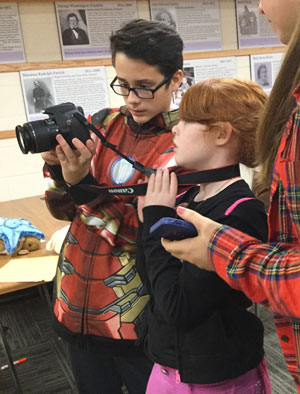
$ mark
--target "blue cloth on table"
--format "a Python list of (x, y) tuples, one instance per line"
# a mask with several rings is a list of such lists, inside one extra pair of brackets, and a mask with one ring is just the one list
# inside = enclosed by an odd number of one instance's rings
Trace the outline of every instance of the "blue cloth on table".
[(0, 217), (0, 237), (4, 242), (6, 250), (10, 254), (14, 253), (18, 246), (22, 237), (31, 236), (41, 239), (45, 239), (45, 234), (37, 228), (33, 226), (31, 222), (25, 219), (17, 218), (10, 218)]

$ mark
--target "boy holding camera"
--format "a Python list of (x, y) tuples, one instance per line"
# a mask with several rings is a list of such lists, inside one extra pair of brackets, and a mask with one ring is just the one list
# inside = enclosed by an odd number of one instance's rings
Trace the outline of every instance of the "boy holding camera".
[[(72, 142), (76, 149), (72, 150), (61, 134), (56, 137), (58, 144), (55, 149), (41, 154), (45, 162), (44, 175), (48, 183), (45, 202), (55, 218), (72, 221), (60, 254), (54, 291), (54, 314), (58, 334), (68, 342), (72, 368), (80, 393), (120, 394), (122, 385), (126, 385), (129, 394), (144, 394), (152, 364), (136, 344), (137, 336), (135, 330), (148, 299), (135, 266), (136, 240), (138, 223), (136, 209), (136, 199), (131, 196), (99, 196), (83, 191), (79, 186), (83, 184), (115, 186), (136, 184), (141, 175), (128, 162), (106, 147), (94, 135), (85, 144), (75, 137)], [(183, 42), (175, 30), (155, 21), (133, 20), (110, 36), (113, 65), (117, 75), (110, 85), (114, 92), (124, 97), (125, 106), (108, 110), (104, 120), (101, 112), (92, 115), (92, 122), (111, 144), (116, 145), (122, 153), (150, 168), (156, 165), (165, 167), (173, 156), (171, 128), (178, 122), (178, 110), (170, 111), (172, 92), (177, 90), (181, 84), (183, 60), (182, 54)]]

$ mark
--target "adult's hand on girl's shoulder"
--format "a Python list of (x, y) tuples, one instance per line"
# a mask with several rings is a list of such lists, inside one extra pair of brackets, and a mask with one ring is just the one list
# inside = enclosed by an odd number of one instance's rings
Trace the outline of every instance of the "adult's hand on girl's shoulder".
[(177, 207), (177, 208), (177, 213), (181, 218), (194, 224), (198, 231), (198, 235), (192, 238), (188, 238), (178, 241), (171, 241), (166, 239), (162, 239), (162, 245), (169, 253), (175, 257), (189, 262), (195, 265), (199, 268), (211, 271), (214, 270), (209, 258), (208, 251), (208, 245), (211, 238), (216, 229), (222, 225), (209, 219), (201, 215), (194, 211), (181, 206)]

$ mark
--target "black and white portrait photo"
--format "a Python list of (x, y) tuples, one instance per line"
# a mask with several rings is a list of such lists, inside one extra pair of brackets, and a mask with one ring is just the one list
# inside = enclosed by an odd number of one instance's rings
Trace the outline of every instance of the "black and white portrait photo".
[(176, 26), (175, 17), (176, 16), (172, 15), (171, 11), (170, 11), (166, 9), (158, 9), (160, 10), (155, 10), (153, 17), (154, 20), (165, 24), (170, 27), (174, 28), (176, 31)]
[(51, 78), (37, 78), (33, 79), (28, 79), (24, 80), (24, 87), (25, 91), (28, 110), (30, 114), (42, 113), (44, 109), (50, 106), (54, 105)]
[(257, 16), (255, 11), (254, 10), (250, 10), (247, 5), (245, 5), (243, 11), (239, 13), (238, 20), (239, 26), (239, 30), (241, 35), (255, 35), (258, 33)]
[(260, 86), (264, 88), (268, 88), (272, 86), (271, 69), (271, 62), (265, 62), (263, 63), (259, 63), (255, 64), (254, 68), (255, 76), (255, 82), (259, 84)]
[(64, 46), (73, 45), (89, 45), (89, 39), (87, 31), (87, 25), (86, 14), (85, 10), (75, 10), (71, 12), (63, 10), (59, 12), (59, 16), (61, 27), (62, 43)]

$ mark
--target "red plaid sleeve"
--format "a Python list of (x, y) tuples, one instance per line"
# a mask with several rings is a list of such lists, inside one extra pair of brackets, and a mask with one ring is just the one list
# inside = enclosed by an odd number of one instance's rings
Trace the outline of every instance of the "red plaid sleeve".
[(300, 277), (300, 248), (288, 244), (268, 243), (264, 244), (253, 238), (239, 231), (226, 226), (220, 226), (212, 237), (209, 246), (209, 255), (212, 263), (217, 273), (232, 287), (243, 292), (253, 301), (263, 303), (269, 305), (272, 310), (285, 316), (292, 316), (296, 318), (300, 318), (300, 282), (298, 278)]

